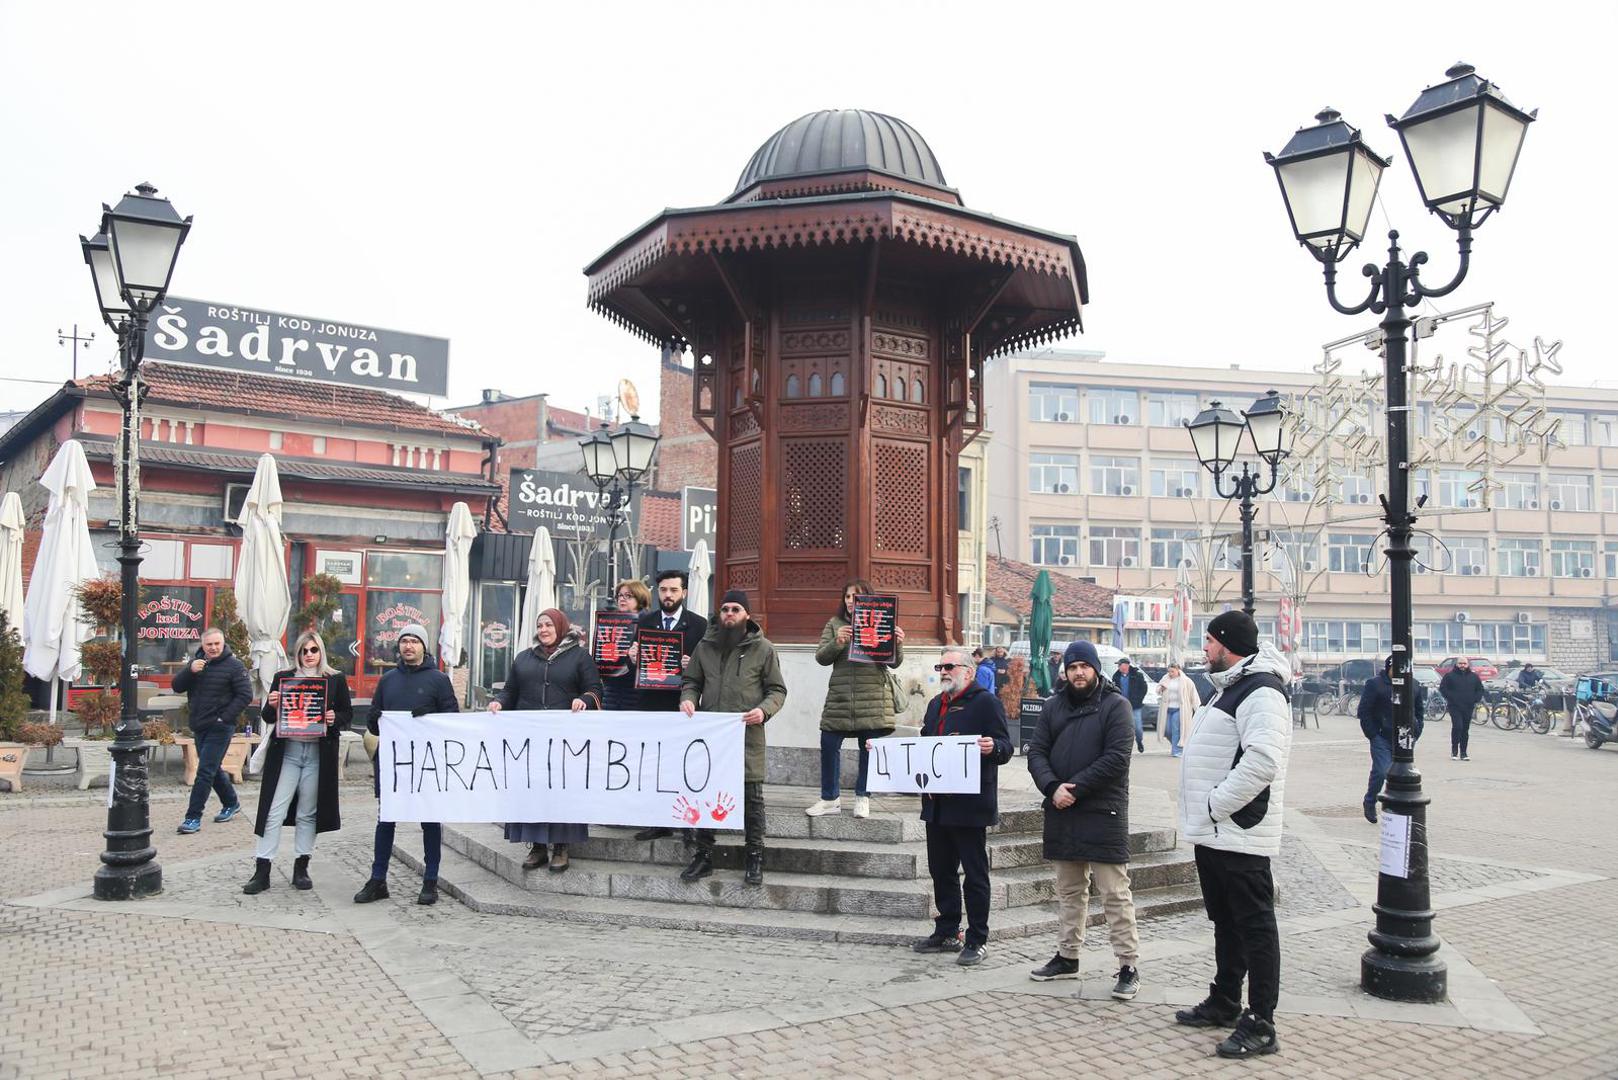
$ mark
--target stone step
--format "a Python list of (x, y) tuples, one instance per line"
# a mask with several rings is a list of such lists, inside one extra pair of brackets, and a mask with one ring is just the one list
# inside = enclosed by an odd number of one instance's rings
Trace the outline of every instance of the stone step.
[[(535, 917), (557, 921), (615, 926), (635, 926), (757, 936), (886, 945), (906, 945), (931, 931), (928, 918), (909, 920), (883, 916), (745, 908), (537, 892), (518, 886), (477, 864), (452, 847), (445, 848), (439, 878), (443, 892), (482, 913)], [(1033, 904), (994, 911), (991, 920), (991, 941), (1058, 933), (1059, 924), (1053, 904)], [(1197, 885), (1177, 885), (1139, 893), (1135, 898), (1137, 920), (1201, 909), (1201, 895)], [(418, 873), (422, 870), (420, 855), (399, 847), (394, 856)], [(1090, 899), (1087, 923), (1096, 926), (1105, 920), (1099, 901)], [(720, 870), (715, 877), (730, 876), (741, 887), (738, 873)]]
[[(925, 875), (906, 878), (863, 877), (833, 872), (811, 872), (782, 868), (775, 848), (766, 857), (766, 883), (761, 887), (746, 886), (739, 878), (740, 848), (733, 842), (715, 848), (719, 872), (695, 883), (680, 881), (676, 867), (684, 858), (661, 864), (646, 860), (576, 859), (566, 873), (522, 869), (526, 846), (505, 841), (498, 825), (458, 825), (444, 827), (445, 845), (506, 880), (529, 891), (619, 899), (855, 915), (925, 918), (931, 903), (931, 882)], [(1046, 863), (1001, 870), (991, 876), (991, 907), (1000, 909), (1044, 903), (1054, 899), (1054, 870)], [(1142, 856), (1140, 891), (1158, 884), (1179, 884), (1195, 874), (1194, 865), (1185, 853), (1171, 852)], [(799, 865), (816, 854), (811, 847), (782, 849)], [(679, 843), (664, 841), (665, 851), (672, 856)]]

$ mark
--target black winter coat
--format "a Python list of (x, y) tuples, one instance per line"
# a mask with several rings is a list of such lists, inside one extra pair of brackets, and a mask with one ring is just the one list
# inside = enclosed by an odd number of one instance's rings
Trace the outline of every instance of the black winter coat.
[[(1045, 797), (1043, 853), (1047, 860), (1090, 861), (1121, 865), (1129, 863), (1128, 836), (1129, 773), (1134, 743), (1133, 717), (1127, 700), (1114, 684), (1102, 679), (1088, 696), (1078, 702), (1066, 688), (1047, 699), (1026, 751), (1027, 767), (1037, 787)], [(1072, 782), (1076, 802), (1065, 810), (1056, 809), (1050, 800), (1060, 785)]]
[(534, 648), (522, 651), (514, 660), (498, 700), (502, 710), (569, 710), (575, 698), (582, 698), (590, 709), (602, 708), (602, 685), (598, 666), (588, 650), (583, 647), (578, 631), (570, 631), (548, 657)]
[[(317, 833), (340, 829), (338, 757), (341, 733), (349, 729), (353, 716), (352, 698), (344, 675), (337, 673), (326, 676), (328, 701), (327, 706), (336, 716), (319, 743), (319, 769), (316, 824)], [(261, 713), (269, 728), (270, 741), (260, 785), (261, 792), (275, 793), (288, 742), (275, 736), (276, 709), (270, 706), (267, 699)], [(256, 813), (254, 831), (256, 835), (264, 836), (271, 798), (261, 796)], [(296, 825), (297, 798), (288, 807), (283, 825)], [(290, 669), (276, 673), (270, 691), (278, 690), (283, 678), (294, 674)]]
[[(1380, 736), (1391, 745), (1395, 738), (1391, 679), (1388, 674), (1383, 673), (1367, 681), (1362, 692), (1357, 714), (1363, 734), (1368, 739)], [(1424, 728), (1425, 691), (1417, 686), (1414, 707), (1414, 732), (1416, 740), (1420, 738)]]
[(973, 682), (960, 694), (951, 698), (947, 712), (942, 710), (943, 695), (929, 700), (920, 733), (924, 736), (963, 735), (990, 736), (994, 741), (994, 750), (981, 760), (980, 794), (921, 795), (921, 819), (932, 824), (955, 827), (988, 827), (998, 824), (998, 766), (1009, 761), (1013, 751), (1003, 706), (997, 696)]
[(1458, 668), (1453, 668), (1440, 679), (1439, 690), (1447, 705), (1464, 708), (1473, 707), (1482, 702), (1486, 695), (1485, 688), (1478, 674), (1469, 668), (1464, 671)]
[[(683, 655), (692, 656), (707, 633), (709, 620), (682, 607), (681, 615), (673, 627), (683, 635)], [(635, 707), (642, 711), (660, 711), (673, 712), (679, 710), (681, 692), (677, 690), (642, 690), (633, 691), (639, 696)], [(636, 629), (662, 629), (662, 611), (657, 605), (641, 614)]]
[(1127, 676), (1121, 671), (1115, 672), (1114, 681), (1117, 689), (1125, 695), (1131, 708), (1142, 708), (1147, 692), (1147, 677), (1144, 671), (1131, 665), (1131, 669)]
[(380, 734), (378, 722), (383, 711), (401, 711), (419, 715), (459, 712), (459, 707), (450, 678), (428, 658), (420, 666), (407, 666), (401, 659), (394, 669), (384, 673), (373, 692), (366, 726), (372, 734)]
[(206, 660), (203, 672), (193, 674), (189, 662), (175, 674), (172, 685), (174, 691), (188, 695), (189, 726), (194, 733), (218, 719), (234, 726), (241, 711), (252, 701), (252, 686), (246, 669), (227, 644), (219, 657), (208, 661), (200, 647), (192, 658)]

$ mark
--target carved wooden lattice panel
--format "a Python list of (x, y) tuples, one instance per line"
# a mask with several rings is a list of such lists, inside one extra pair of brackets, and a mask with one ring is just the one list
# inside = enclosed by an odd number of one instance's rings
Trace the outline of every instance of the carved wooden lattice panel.
[(879, 564), (874, 565), (872, 571), (872, 584), (874, 588), (886, 590), (901, 591), (928, 592), (930, 588), (928, 566), (912, 564)]
[(928, 489), (927, 450), (925, 446), (899, 443), (877, 443), (874, 448), (874, 466), (873, 512), (875, 527), (875, 549), (881, 552), (897, 552), (926, 555), (928, 514), (939, 510), (928, 506)]
[(822, 590), (837, 590), (849, 576), (847, 563), (842, 562), (832, 563), (781, 563), (778, 567), (778, 581), (782, 587)]
[(757, 554), (760, 550), (763, 490), (762, 485), (762, 447), (757, 442), (732, 448), (729, 475), (729, 541), (726, 552), (731, 556)]
[[(755, 562), (732, 564), (729, 568), (729, 587), (746, 590), (756, 590), (759, 586), (759, 564)], [(758, 604), (758, 597), (750, 597), (750, 603)]]
[(843, 441), (829, 439), (805, 440), (783, 441), (783, 540), (785, 549), (840, 549), (846, 546), (847, 448)]

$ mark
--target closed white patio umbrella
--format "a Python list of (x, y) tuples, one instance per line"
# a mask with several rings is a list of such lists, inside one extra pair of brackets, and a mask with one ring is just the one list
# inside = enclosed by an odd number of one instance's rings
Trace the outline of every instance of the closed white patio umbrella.
[(465, 502), (456, 502), (451, 508), (447, 525), (442, 600), (442, 616), (439, 637), (440, 654), (446, 667), (453, 668), (461, 664), (465, 637), (466, 618), (470, 599), (470, 549), (478, 531)]
[(291, 611), (291, 601), (281, 526), (282, 496), (275, 459), (268, 452), (260, 457), (237, 524), (244, 530), (234, 583), (239, 615), (247, 630), (250, 656), (241, 658), (263, 692), (267, 693), (276, 672), (286, 667), (287, 659), (282, 643)]
[(536, 532), (530, 554), (528, 578), (520, 625), (517, 629), (519, 645), (526, 647), (532, 643), (539, 614), (546, 609), (556, 607), (555, 592), (556, 570), (554, 545), (547, 528), (541, 525)]
[(88, 499), (96, 487), (81, 445), (72, 439), (63, 444), (38, 482), (51, 493), (41, 540), (24, 605), (25, 671), (51, 684), (51, 723), (55, 722), (56, 680), (72, 681), (81, 675), (80, 645), (94, 635), (95, 627), (85, 619), (74, 592), (78, 586), (99, 576), (88, 525)]
[(688, 588), (685, 607), (695, 614), (707, 617), (709, 613), (709, 585), (710, 575), (709, 566), (710, 558), (708, 545), (705, 539), (699, 539), (692, 552), (688, 576)]
[(15, 492), (7, 492), (0, 504), (0, 612), (4, 612), (8, 626), (17, 631), (20, 638), (24, 632), (24, 597), (22, 569), (24, 534), (26, 523), (19, 494)]

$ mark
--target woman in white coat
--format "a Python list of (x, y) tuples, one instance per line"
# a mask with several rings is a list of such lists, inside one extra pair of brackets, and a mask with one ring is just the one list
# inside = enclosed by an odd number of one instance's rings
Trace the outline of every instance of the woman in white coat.
[(1159, 712), (1162, 722), (1158, 725), (1159, 735), (1170, 743), (1173, 758), (1181, 756), (1185, 740), (1189, 735), (1189, 722), (1201, 705), (1195, 682), (1184, 674), (1178, 662), (1171, 662), (1165, 675), (1159, 682)]

